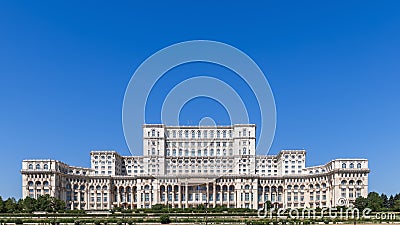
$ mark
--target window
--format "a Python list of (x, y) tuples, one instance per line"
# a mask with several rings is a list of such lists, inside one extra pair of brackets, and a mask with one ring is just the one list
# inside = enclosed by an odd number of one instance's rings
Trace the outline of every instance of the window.
[(36, 166), (36, 169), (40, 169), (40, 165), (38, 163)]
[(342, 165), (342, 168), (346, 168), (346, 164), (344, 162)]
[(33, 165), (31, 164), (29, 164), (28, 169), (32, 170), (33, 169)]
[(354, 164), (352, 163), (351, 162), (349, 168), (354, 168)]
[(48, 164), (44, 164), (44, 169), (47, 170), (48, 168)]
[(189, 138), (189, 133), (187, 129), (185, 132), (185, 138)]
[(357, 168), (361, 168), (361, 163), (358, 163), (357, 166)]

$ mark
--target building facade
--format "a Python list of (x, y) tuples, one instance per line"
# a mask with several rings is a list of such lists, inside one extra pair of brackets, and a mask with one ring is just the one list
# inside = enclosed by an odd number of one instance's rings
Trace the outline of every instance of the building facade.
[(22, 160), (22, 196), (36, 198), (41, 195), (47, 194), (65, 201), (69, 209), (102, 210), (116, 207), (129, 208), (149, 208), (155, 204), (168, 204), (172, 207), (195, 207), (201, 204), (210, 207), (220, 206), (257, 209), (263, 207), (265, 201), (269, 201), (277, 208), (300, 208), (333, 207), (340, 205), (350, 206), (358, 196), (368, 196), (368, 176), (369, 172), (367, 159), (336, 159), (319, 166), (306, 167), (306, 150), (282, 150), (276, 155), (256, 155), (256, 125), (241, 125), (209, 127), (150, 125), (143, 125), (143, 156), (122, 156), (114, 151), (91, 151), (91, 168), (71, 166), (57, 160)]

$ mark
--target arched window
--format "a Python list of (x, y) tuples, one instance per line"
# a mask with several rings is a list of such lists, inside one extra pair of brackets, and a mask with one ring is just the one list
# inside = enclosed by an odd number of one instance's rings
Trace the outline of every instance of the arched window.
[(44, 169), (47, 170), (48, 168), (48, 164), (44, 164)]
[(152, 132), (152, 136), (155, 136), (155, 130), (154, 129), (150, 132)]
[(44, 186), (48, 186), (49, 184), (49, 182), (48, 181), (44, 181), (43, 184)]
[(226, 131), (224, 129), (223, 134), (223, 138), (226, 138)]
[(360, 170), (361, 166), (361, 163), (358, 163), (357, 165), (357, 169), (358, 167)]
[(354, 168), (354, 164), (352, 163), (351, 162), (349, 168)]
[(29, 164), (28, 167), (28, 169), (32, 170), (33, 169), (33, 165), (31, 164)]
[(346, 185), (348, 183), (344, 180), (342, 180), (341, 183), (341, 185)]
[(28, 184), (28, 186), (33, 186), (33, 182), (31, 181), (29, 181)]
[(346, 164), (344, 162), (342, 165), (342, 168), (346, 168)]
[(185, 138), (189, 138), (189, 131), (187, 129), (185, 132)]
[(180, 129), (178, 133), (180, 139), (181, 137), (182, 139), (182, 131)]
[(217, 138), (220, 138), (220, 131), (218, 129), (217, 134)]
[(246, 148), (244, 147), (242, 151), (242, 155), (246, 155), (247, 153), (246, 152)]
[(191, 132), (191, 136), (194, 140), (195, 136), (195, 131), (192, 130)]
[(40, 169), (40, 164), (36, 164), (36, 169)]
[(250, 189), (250, 186), (249, 185), (245, 185), (245, 189), (248, 190)]
[(197, 132), (197, 138), (201, 139), (199, 138), (201, 138), (201, 133), (199, 129)]

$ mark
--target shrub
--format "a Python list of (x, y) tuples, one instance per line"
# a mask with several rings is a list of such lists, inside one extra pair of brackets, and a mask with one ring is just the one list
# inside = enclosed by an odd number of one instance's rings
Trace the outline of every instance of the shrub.
[(117, 221), (117, 225), (122, 225), (122, 221), (118, 220), (120, 221)]
[(101, 225), (101, 222), (99, 220), (95, 220), (94, 223), (94, 225)]
[(23, 224), (23, 221), (22, 220), (18, 218), (19, 219), (15, 219), (14, 223), (17, 224)]
[(164, 214), (160, 216), (160, 223), (163, 224), (169, 224), (171, 222), (169, 216), (169, 215)]

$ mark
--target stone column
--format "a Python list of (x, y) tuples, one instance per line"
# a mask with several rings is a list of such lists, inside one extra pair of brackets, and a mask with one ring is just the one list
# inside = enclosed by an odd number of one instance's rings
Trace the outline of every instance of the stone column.
[(189, 200), (188, 191), (188, 183), (186, 183), (185, 186), (185, 207), (188, 208), (189, 207), (188, 204), (188, 198)]
[(181, 208), (182, 206), (182, 197), (181, 199), (182, 193), (182, 187), (180, 182), (178, 188), (179, 188), (178, 191), (178, 207)]
[(216, 205), (216, 182), (213, 182), (213, 207), (217, 206)]

